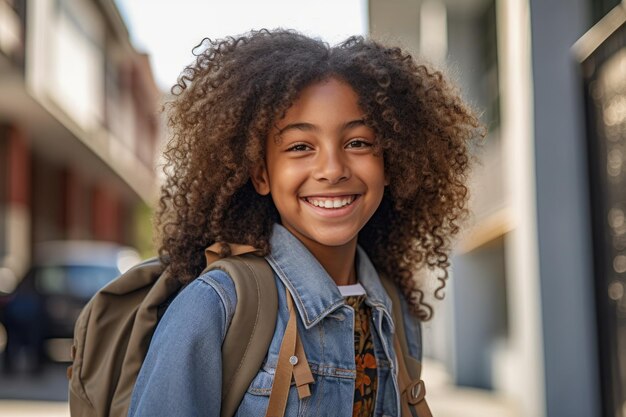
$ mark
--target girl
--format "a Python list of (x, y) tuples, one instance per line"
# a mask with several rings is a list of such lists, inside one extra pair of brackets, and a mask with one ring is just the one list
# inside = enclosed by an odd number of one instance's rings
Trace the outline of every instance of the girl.
[[(287, 401), (285, 416), (400, 416), (396, 375), (392, 370), (396, 355), (392, 341), (391, 302), (380, 283), (378, 273), (392, 277), (404, 297), (405, 326), (411, 355), (421, 358), (420, 321), (428, 319), (432, 313), (414, 273), (421, 265), (441, 271), (437, 292), (446, 285), (450, 237), (458, 232), (460, 219), (466, 214), (469, 145), (480, 123), (438, 71), (416, 64), (407, 53), (355, 36), (334, 47), (289, 30), (260, 30), (235, 38), (205, 43), (194, 64), (186, 68), (172, 92), (178, 97), (171, 105), (169, 122), (174, 134), (165, 151), (167, 179), (163, 187), (156, 223), (161, 232), (160, 255), (175, 277), (189, 285), (174, 299), (158, 326), (136, 384), (130, 406), (129, 416), (220, 416), (221, 364), (220, 348), (237, 300), (231, 279), (222, 271), (212, 271), (194, 280), (205, 266), (204, 248), (217, 242), (242, 244), (257, 247), (273, 268), (279, 297), (276, 331), (263, 365), (242, 400), (236, 416), (263, 416), (267, 407), (281, 341), (288, 318), (286, 290), (292, 295), (297, 313), (297, 328), (314, 377), (310, 396), (300, 401), (293, 387)], [(219, 256), (230, 256), (230, 246), (222, 244)]]

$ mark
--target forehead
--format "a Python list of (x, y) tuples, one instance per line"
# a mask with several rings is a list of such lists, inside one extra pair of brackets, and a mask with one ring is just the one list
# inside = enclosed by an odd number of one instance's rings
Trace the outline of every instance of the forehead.
[(333, 77), (312, 84), (304, 88), (300, 93), (297, 98), (287, 110), (284, 117), (276, 122), (278, 126), (297, 121), (329, 125), (335, 123), (345, 123), (347, 119), (362, 118), (363, 112), (359, 105), (359, 97), (355, 90), (346, 82)]

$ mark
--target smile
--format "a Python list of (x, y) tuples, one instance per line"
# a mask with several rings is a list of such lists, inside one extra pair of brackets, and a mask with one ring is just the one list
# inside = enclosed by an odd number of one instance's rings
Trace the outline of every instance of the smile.
[(347, 196), (329, 197), (304, 197), (305, 201), (314, 206), (327, 209), (339, 209), (350, 205), (357, 199), (358, 195), (345, 195)]

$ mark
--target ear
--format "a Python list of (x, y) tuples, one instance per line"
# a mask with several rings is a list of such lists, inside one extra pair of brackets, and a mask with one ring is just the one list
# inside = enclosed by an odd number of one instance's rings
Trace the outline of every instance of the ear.
[(264, 163), (260, 163), (252, 169), (250, 173), (250, 177), (254, 187), (258, 194), (265, 196), (270, 193), (270, 189), (269, 176), (266, 167)]

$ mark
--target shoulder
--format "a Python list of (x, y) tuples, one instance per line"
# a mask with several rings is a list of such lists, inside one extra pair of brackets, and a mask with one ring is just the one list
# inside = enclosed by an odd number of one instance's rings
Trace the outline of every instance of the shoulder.
[(197, 287), (204, 288), (199, 292), (205, 292), (210, 288), (218, 295), (226, 310), (228, 316), (233, 316), (237, 301), (237, 292), (233, 280), (224, 270), (214, 269), (203, 274), (192, 282)]
[(173, 325), (194, 329), (203, 328), (209, 325), (220, 324), (221, 335), (224, 336), (233, 316), (237, 302), (237, 295), (233, 281), (227, 273), (221, 270), (210, 270), (186, 285), (176, 296), (169, 305), (158, 326), (157, 331), (162, 330)]
[(203, 410), (203, 415), (219, 415), (209, 411), (219, 409), (222, 360), (221, 349), (236, 300), (230, 277), (222, 271), (212, 270), (194, 280), (180, 291), (170, 304), (157, 326), (135, 384), (129, 411), (129, 416), (198, 416), (198, 410)]

